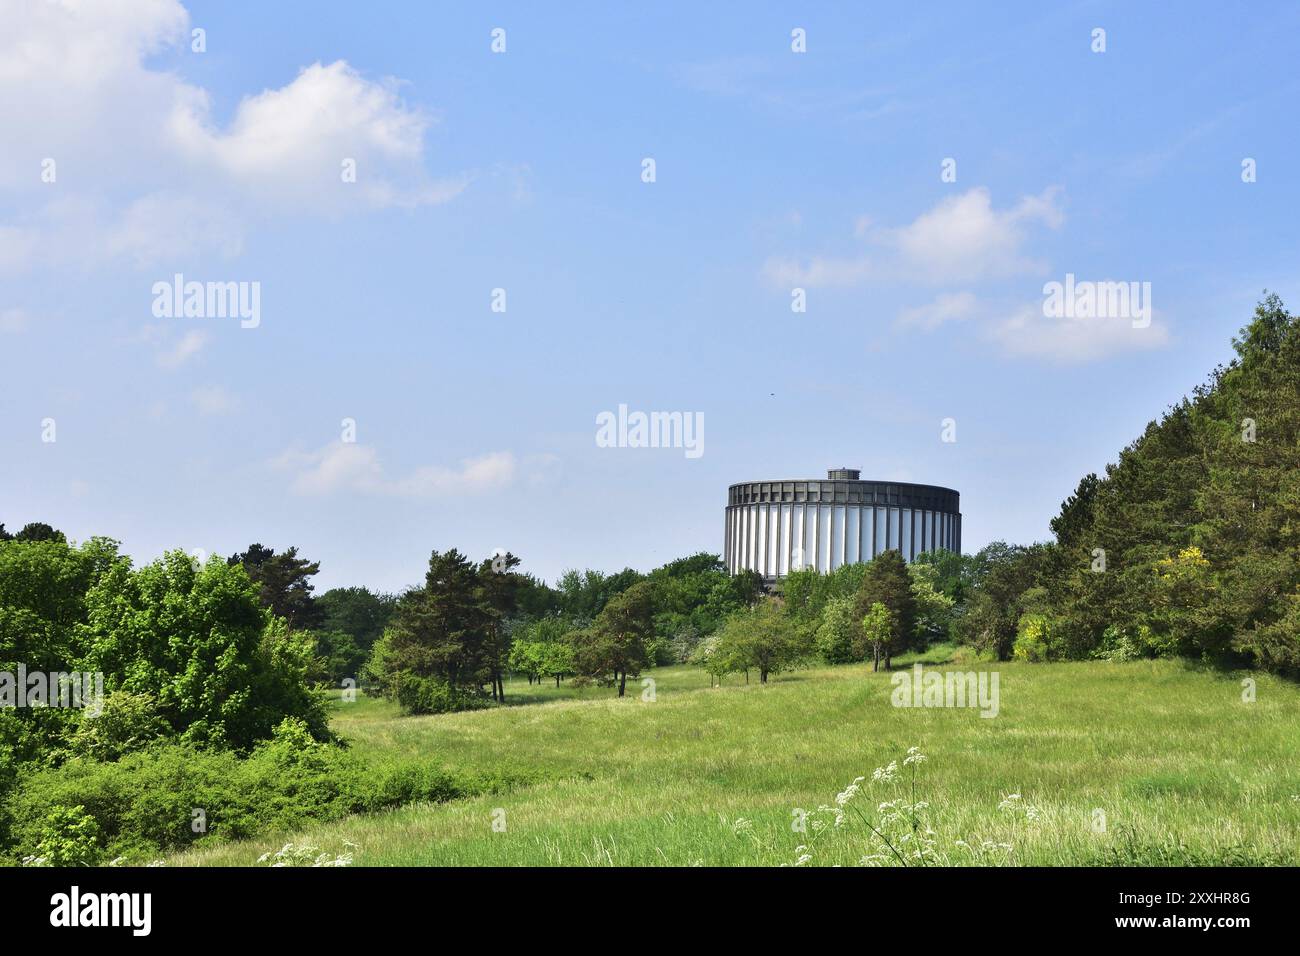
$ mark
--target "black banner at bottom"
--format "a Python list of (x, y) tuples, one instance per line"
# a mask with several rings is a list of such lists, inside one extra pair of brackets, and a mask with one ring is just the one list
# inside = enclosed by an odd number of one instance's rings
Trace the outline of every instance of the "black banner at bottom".
[(126, 942), (250, 939), (337, 943), (364, 933), (424, 925), (441, 914), (467, 929), (484, 925), (475, 917), (525, 926), (582, 925), (615, 913), (627, 927), (677, 915), (723, 924), (757, 918), (766, 925), (789, 919), (792, 929), (870, 926), (872, 935), (956, 933), (964, 920), (983, 925), (1003, 920), (1018, 932), (1043, 928), (1059, 939), (1137, 936), (1185, 940), (1194, 935), (1224, 943), (1259, 930), (1276, 934), (1294, 925), (1294, 869), (775, 869), (651, 869), (595, 870), (463, 869), (47, 869), (0, 869), (0, 886), (16, 938), (41, 935), (114, 938)]

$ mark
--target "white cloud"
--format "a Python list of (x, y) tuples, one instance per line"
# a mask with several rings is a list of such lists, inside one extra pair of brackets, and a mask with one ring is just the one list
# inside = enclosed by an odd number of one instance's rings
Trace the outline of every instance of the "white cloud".
[[(290, 84), (243, 99), (225, 131), (212, 123), (207, 93), (191, 90), (179, 99), (169, 122), (171, 134), (180, 150), (198, 165), (212, 167), (243, 190), (278, 205), (298, 202), (304, 209), (339, 208), (351, 204), (409, 207), (444, 202), (461, 192), (467, 183), (464, 176), (441, 182), (428, 181), (423, 172), (424, 134), (433, 119), (424, 111), (407, 108), (397, 96), (395, 82), (378, 83), (367, 80), (343, 60), (326, 65), (316, 63), (302, 70)], [(355, 162), (356, 182), (343, 182), (343, 161)]]
[(873, 258), (866, 256), (855, 258), (818, 257), (810, 258), (806, 263), (796, 259), (775, 257), (768, 260), (764, 267), (764, 273), (770, 281), (780, 286), (816, 288), (857, 285), (862, 282), (882, 277), (883, 273)]
[(158, 153), (176, 91), (185, 85), (173, 74), (145, 68), (143, 58), (179, 44), (187, 37), (188, 15), (177, 0), (142, 0), (34, 2), (27, 0), (0, 0), (0, 113), (5, 119), (7, 146), (0, 155), (0, 182), (50, 189), (39, 180), (41, 159), (55, 159), (61, 183), (96, 178), (105, 183), (144, 182), (159, 175), (158, 164), (140, 161)]
[(1046, 264), (1027, 256), (1023, 250), (1031, 227), (1059, 228), (1064, 218), (1058, 204), (1059, 188), (1050, 188), (1036, 196), (1026, 196), (1009, 209), (995, 210), (988, 188), (977, 187), (957, 196), (946, 198), (902, 228), (875, 227), (865, 216), (855, 221), (854, 234), (871, 245), (872, 250), (844, 256), (814, 256), (808, 259), (774, 257), (765, 264), (764, 271), (770, 280), (782, 286), (826, 287), (856, 285), (864, 282), (901, 279), (932, 284), (993, 279), (1029, 272), (1042, 272)]
[(516, 476), (516, 460), (511, 452), (495, 452), (462, 461), (459, 468), (430, 465), (422, 466), (403, 476), (392, 478), (388, 477), (375, 448), (355, 443), (333, 442), (313, 452), (288, 451), (273, 463), (277, 468), (294, 473), (290, 486), (293, 493), (314, 496), (343, 492), (406, 498), (430, 498), (495, 490), (509, 485)]
[(1064, 364), (1091, 361), (1122, 353), (1162, 348), (1169, 344), (1170, 338), (1167, 327), (1155, 321), (1145, 327), (1135, 327), (1129, 318), (1057, 318), (1044, 316), (1041, 303), (1026, 306), (991, 328), (989, 335), (1009, 356), (1039, 358)]
[(974, 313), (976, 305), (976, 296), (970, 292), (940, 294), (934, 301), (922, 306), (903, 310), (898, 317), (898, 325), (905, 327), (918, 327), (926, 331), (930, 331), (949, 321), (959, 321), (971, 317)]
[[(188, 51), (190, 16), (177, 0), (48, 0), (0, 0), (0, 116), (4, 117), (5, 148), (0, 151), (0, 196), (13, 211), (0, 225), (0, 271), (21, 272), (36, 266), (73, 262), (83, 268), (121, 261), (144, 267), (212, 251), (225, 256), (239, 255), (246, 227), (279, 215), (330, 216), (355, 210), (416, 206), (446, 202), (467, 187), (466, 174), (437, 179), (426, 173), (425, 133), (434, 119), (427, 111), (405, 105), (397, 94), (397, 81), (368, 79), (344, 61), (308, 66), (282, 86), (244, 97), (224, 127), (213, 119), (208, 92), (160, 65), (178, 51)], [(356, 183), (342, 181), (343, 160), (356, 160)], [(46, 159), (54, 161), (55, 183), (41, 181)]]
[(1038, 196), (1023, 197), (1011, 210), (994, 211), (988, 188), (977, 187), (963, 194), (946, 199), (906, 227), (895, 231), (890, 239), (906, 261), (929, 276), (942, 281), (964, 281), (1043, 270), (1044, 264), (1024, 257), (1022, 250), (1027, 226), (1037, 223), (1056, 229), (1063, 222), (1063, 215), (1055, 203), (1059, 190), (1049, 189)]

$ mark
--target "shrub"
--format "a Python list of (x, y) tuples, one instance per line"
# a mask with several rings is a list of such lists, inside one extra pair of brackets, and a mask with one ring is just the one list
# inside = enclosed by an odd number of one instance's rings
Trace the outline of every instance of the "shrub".
[(69, 749), (71, 753), (102, 760), (114, 760), (129, 752), (138, 750), (167, 733), (167, 723), (156, 714), (157, 700), (150, 694), (119, 691), (106, 696), (103, 710), (96, 718), (83, 715), (78, 727), (69, 740)]
[[(79, 853), (97, 862), (121, 856), (128, 861), (150, 860), (162, 852), (299, 829), (305, 824), (387, 809), (418, 801), (439, 802), (506, 788), (533, 777), (502, 770), (492, 775), (454, 773), (429, 760), (365, 761), (339, 745), (316, 741), (302, 720), (286, 719), (271, 737), (244, 759), (229, 751), (209, 751), (165, 741), (110, 763), (75, 757), (59, 768), (28, 774), (11, 796), (13, 842), (8, 851), (14, 863), (26, 856)], [(58, 834), (79, 839), (74, 850), (49, 842)], [(95, 827), (76, 829), (85, 818)], [(94, 835), (94, 853), (90, 853), (89, 833)], [(79, 808), (75, 819), (67, 808)]]
[(1013, 648), (1013, 658), (1022, 661), (1040, 662), (1048, 660), (1050, 656), (1050, 624), (1047, 617), (1037, 614), (1025, 614), (1020, 620)]
[(704, 637), (696, 627), (691, 624), (687, 624), (677, 630), (671, 639), (664, 643), (664, 659), (655, 658), (658, 664), (684, 664), (690, 662), (692, 656)]
[(1166, 636), (1157, 635), (1146, 623), (1128, 626), (1112, 625), (1106, 628), (1101, 641), (1091, 656), (1096, 659), (1106, 660), (1112, 662), (1122, 662), (1175, 654), (1175, 649)]
[(438, 677), (422, 677), (403, 672), (393, 676), (393, 696), (407, 714), (438, 714), (482, 708), (490, 705), (479, 695), (453, 687)]
[(997, 661), (996, 654), (990, 649), (983, 650), (967, 645), (960, 645), (951, 654), (948, 662), (958, 666), (967, 666), (978, 663), (991, 663)]
[(58, 867), (95, 865), (100, 855), (99, 842), (100, 832), (96, 821), (80, 806), (70, 807), (56, 807), (48, 814), (38, 832), (35, 853), (23, 859), (25, 864)]
[(257, 588), (240, 565), (229, 565), (214, 558), (198, 569), (186, 553), (174, 551), (135, 571), (123, 563), (112, 564), (86, 593), (87, 623), (83, 630), (88, 646), (83, 670), (104, 672), (106, 686), (112, 691), (147, 693), (158, 699), (158, 712), (182, 741), (200, 746), (245, 749), (266, 738), (286, 715), (303, 717), (320, 737), (328, 733), (323, 703), (306, 686), (315, 648), (310, 633), (291, 633), (282, 619), (273, 617), (259, 605)]
[(1143, 648), (1133, 633), (1134, 629), (1111, 625), (1104, 631), (1102, 641), (1092, 653), (1092, 658), (1118, 663), (1133, 661), (1143, 656)]

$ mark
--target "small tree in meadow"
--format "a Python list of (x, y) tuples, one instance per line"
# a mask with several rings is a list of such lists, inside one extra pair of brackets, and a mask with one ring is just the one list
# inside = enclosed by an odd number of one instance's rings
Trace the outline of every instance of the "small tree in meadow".
[(624, 696), (628, 676), (638, 677), (641, 669), (650, 663), (647, 644), (653, 633), (651, 617), (653, 606), (653, 593), (651, 584), (642, 580), (611, 598), (589, 628), (570, 634), (576, 671), (585, 677), (617, 685), (620, 698)]
[(891, 644), (895, 627), (894, 616), (884, 604), (877, 602), (872, 604), (861, 623), (861, 637), (864, 654), (866, 648), (871, 648), (873, 663), (873, 671), (878, 671), (881, 657), (883, 652), (888, 660), (888, 648)]
[(891, 549), (883, 552), (871, 561), (866, 570), (857, 593), (858, 614), (864, 618), (869, 615), (874, 604), (879, 603), (889, 612), (891, 623), (887, 638), (880, 641), (869, 641), (874, 650), (873, 662), (878, 670), (880, 656), (885, 656), (885, 669), (889, 669), (893, 653), (903, 650), (915, 639), (917, 610), (911, 575), (900, 551)]
[(793, 668), (808, 656), (809, 649), (800, 636), (800, 630), (786, 614), (780, 602), (769, 598), (746, 610), (737, 612), (728, 618), (719, 632), (717, 651), (732, 669), (758, 669), (761, 683), (766, 683), (769, 675)]
[(569, 644), (558, 642), (542, 644), (541, 666), (540, 673), (555, 679), (556, 687), (560, 687), (562, 678), (575, 673), (576, 668), (573, 649)]
[(828, 664), (843, 664), (862, 659), (861, 646), (861, 622), (855, 615), (855, 599), (851, 597), (836, 597), (827, 602), (815, 635), (816, 650)]
[(531, 684), (539, 682), (544, 671), (545, 657), (549, 645), (536, 641), (517, 641), (512, 645), (509, 655), (508, 662), (510, 670), (516, 674), (523, 673)]

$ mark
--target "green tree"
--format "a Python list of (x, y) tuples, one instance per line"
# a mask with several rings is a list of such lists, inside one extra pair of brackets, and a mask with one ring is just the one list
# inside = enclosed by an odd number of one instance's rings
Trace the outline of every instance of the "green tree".
[[(58, 673), (94, 669), (84, 667), (87, 645), (85, 627), (88, 617), (88, 592), (114, 566), (130, 567), (126, 559), (118, 554), (116, 541), (97, 537), (74, 548), (61, 537), (44, 536), (38, 540), (9, 539), (0, 543), (0, 671), (15, 675), (20, 664), (32, 671)], [(65, 707), (0, 707), (0, 799), (7, 779), (11, 782), (19, 767), (28, 762), (46, 760), (63, 747), (80, 722), (80, 714)]]
[(825, 606), (815, 637), (815, 645), (818, 652), (828, 664), (843, 664), (862, 659), (860, 652), (860, 621), (856, 615), (856, 597), (833, 597)]
[(611, 599), (642, 579), (642, 575), (630, 568), (609, 576), (594, 570), (581, 571), (569, 570), (563, 573), (558, 583), (562, 613), (565, 617), (575, 620), (593, 620)]
[(857, 615), (860, 619), (866, 615), (874, 604), (880, 603), (890, 612), (891, 630), (887, 640), (873, 645), (873, 669), (879, 669), (880, 656), (884, 655), (886, 670), (890, 667), (893, 654), (913, 645), (917, 618), (917, 611), (911, 576), (906, 563), (900, 551), (890, 549), (879, 554), (867, 565), (857, 592)]
[(298, 557), (297, 547), (291, 547), (282, 554), (255, 542), (246, 551), (230, 556), (228, 564), (242, 566), (250, 579), (258, 585), (258, 595), (262, 605), (287, 622), (291, 628), (309, 629), (320, 626), (324, 617), (312, 598), (313, 586), (310, 579), (319, 572), (319, 562), (312, 562)]
[(112, 563), (87, 594), (88, 612), (86, 670), (104, 672), (107, 690), (150, 695), (158, 701), (158, 713), (183, 740), (202, 745), (243, 749), (268, 736), (286, 716), (301, 717), (321, 739), (327, 735), (323, 705), (307, 688), (307, 673), (313, 659), (314, 644), (309, 635), (292, 635), (259, 605), (256, 587), (241, 567), (212, 560), (197, 569), (186, 553), (173, 551), (134, 572), (124, 563)]
[(1286, 629), (1300, 573), (1300, 324), (1275, 295), (1267, 293), (1233, 341), (1236, 357), (1149, 424), (1097, 478), (1087, 476), (1053, 523), (1056, 545), (1032, 548), (993, 572), (967, 610), (961, 628), (969, 638), (1006, 653), (1013, 620), (1030, 611), (1025, 591), (1042, 591), (1050, 608), (1050, 647), (1056, 656), (1178, 654), (1230, 666), (1258, 664), (1290, 673), (1300, 654), (1300, 637)]
[(484, 622), (483, 657), (491, 687), (491, 695), (494, 700), (505, 701), (503, 675), (509, 664), (511, 632), (508, 621), (517, 608), (517, 599), (522, 578), (514, 570), (522, 561), (517, 557), (507, 552), (486, 560), (479, 566), (477, 594)]
[(1294, 333), (1295, 318), (1288, 314), (1279, 296), (1266, 291), (1264, 297), (1257, 305), (1252, 320), (1232, 339), (1232, 345), (1243, 362), (1265, 359), (1281, 354), (1287, 339)]
[(573, 651), (567, 637), (573, 629), (561, 616), (552, 614), (529, 622), (520, 628), (518, 637), (513, 641), (509, 656), (509, 667), (512, 672), (525, 674), (530, 683), (539, 682), (544, 677), (554, 678), (558, 688), (563, 677), (575, 673)]
[(542, 676), (545, 672), (546, 656), (548, 645), (538, 641), (524, 640), (516, 640), (511, 647), (508, 662), (510, 670), (516, 674), (523, 673), (530, 684), (540, 682)]
[(937, 590), (954, 602), (955, 614), (959, 614), (976, 582), (976, 557), (941, 549), (921, 553), (912, 563), (912, 567), (928, 567), (934, 570), (934, 585)]
[(694, 665), (700, 667), (710, 675), (710, 687), (721, 683), (722, 677), (732, 669), (732, 662), (722, 650), (719, 635), (715, 634), (700, 641), (692, 653), (689, 662)]
[(102, 854), (100, 829), (96, 821), (82, 805), (72, 807), (56, 807), (44, 821), (35, 856), (45, 865), (55, 867), (85, 867), (95, 865)]
[(66, 544), (66, 537), (62, 532), (45, 523), (39, 522), (27, 523), (14, 537), (14, 540), (25, 542), (38, 542), (55, 541)]
[(482, 602), (478, 567), (455, 548), (445, 552), (432, 551), (423, 587), (410, 589), (401, 597), (389, 627), (375, 649), (374, 662), (381, 689), (389, 693), (396, 693), (403, 681), (434, 679), (455, 690), (476, 688), (487, 682), (489, 671), (485, 650), (488, 619)]
[(561, 685), (562, 678), (576, 672), (576, 665), (573, 647), (566, 642), (559, 641), (542, 644), (543, 650), (541, 656), (540, 673), (554, 679), (558, 689)]
[(898, 615), (881, 602), (874, 602), (869, 607), (861, 622), (861, 640), (864, 648), (871, 648), (873, 660), (873, 671), (878, 671), (882, 652), (886, 655), (888, 669), (888, 649), (895, 640), (899, 628)]
[(977, 555), (979, 570), (978, 582), (958, 627), (962, 641), (1003, 661), (1009, 657), (1017, 636), (1019, 621), (1023, 612), (1022, 597), (1038, 580), (1034, 556), (1030, 549), (1008, 546), (1001, 542), (993, 542)]
[(368, 653), (382, 634), (392, 616), (398, 600), (394, 595), (374, 592), (365, 587), (332, 588), (315, 598), (315, 605), (320, 614), (320, 630), (330, 632), (341, 632), (350, 636), (360, 650)]
[(1080, 481), (1074, 493), (1062, 504), (1060, 514), (1049, 523), (1060, 547), (1068, 549), (1083, 544), (1092, 528), (1094, 517), (1094, 508), (1100, 481), (1095, 473), (1090, 473)]
[(367, 655), (349, 632), (323, 629), (312, 633), (315, 640), (315, 654), (318, 660), (318, 669), (316, 677), (334, 687), (339, 687), (346, 678), (355, 680), (360, 677)]
[(938, 569), (934, 564), (914, 563), (907, 566), (911, 581), (912, 593), (916, 610), (913, 639), (914, 645), (921, 648), (948, 637), (954, 620), (956, 601), (941, 590)]
[(766, 683), (769, 675), (791, 669), (807, 658), (810, 649), (779, 600), (774, 598), (765, 600), (751, 608), (737, 612), (727, 619), (718, 633), (717, 652), (728, 667), (733, 670), (758, 669), (761, 683)]
[(572, 633), (574, 663), (578, 673), (590, 678), (617, 685), (619, 697), (624, 697), (627, 677), (639, 677), (641, 669), (650, 663), (647, 645), (652, 635), (653, 586), (642, 580), (612, 597), (598, 615), (590, 628)]

